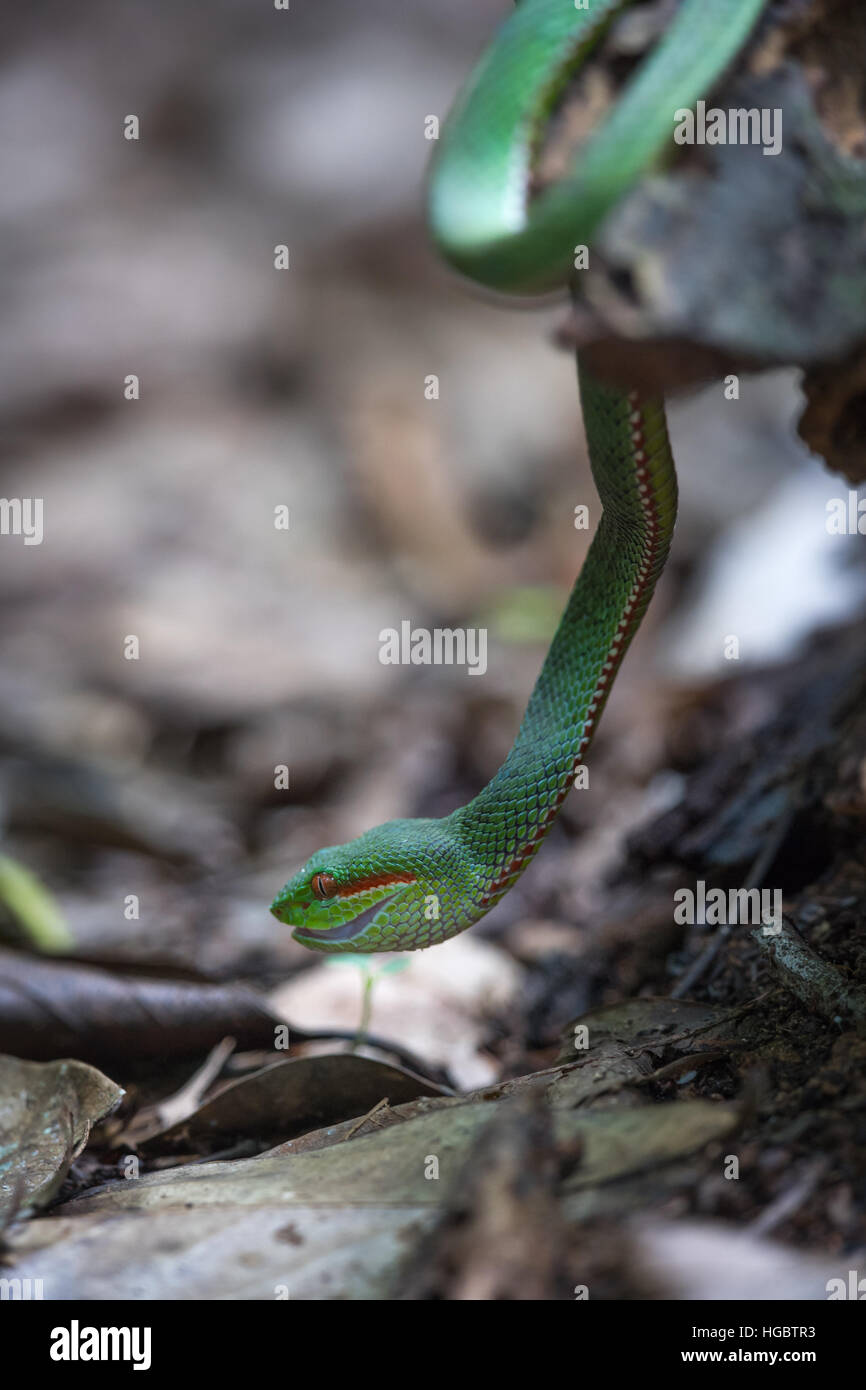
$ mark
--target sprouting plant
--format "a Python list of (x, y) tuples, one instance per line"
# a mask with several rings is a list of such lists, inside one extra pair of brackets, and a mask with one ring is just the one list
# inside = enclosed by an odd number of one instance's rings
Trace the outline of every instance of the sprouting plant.
[(409, 959), (404, 956), (392, 959), (375, 969), (372, 967), (369, 955), (358, 953), (345, 953), (328, 959), (327, 965), (348, 965), (360, 970), (362, 977), (362, 992), (361, 1013), (357, 1032), (349, 1050), (354, 1052), (365, 1042), (369, 1027), (372, 1010), (372, 995), (374, 986), (377, 980), (387, 975), (399, 973), (409, 965)]
[(74, 940), (59, 906), (53, 896), (32, 871), (18, 861), (6, 855), (0, 855), (0, 901), (14, 921), (19, 932), (35, 950), (43, 952), (63, 952), (72, 949)]

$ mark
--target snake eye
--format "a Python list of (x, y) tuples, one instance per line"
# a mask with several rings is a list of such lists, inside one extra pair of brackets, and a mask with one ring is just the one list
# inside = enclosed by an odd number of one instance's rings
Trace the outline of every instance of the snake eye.
[(328, 899), (334, 897), (337, 893), (338, 889), (338, 885), (336, 881), (331, 875), (323, 873), (316, 873), (313, 877), (310, 885), (313, 893), (317, 899), (322, 900)]

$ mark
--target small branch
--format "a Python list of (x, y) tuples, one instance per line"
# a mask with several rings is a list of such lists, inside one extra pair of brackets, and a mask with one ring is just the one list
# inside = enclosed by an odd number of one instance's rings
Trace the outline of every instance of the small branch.
[(842, 1018), (852, 1021), (859, 1032), (866, 1033), (866, 992), (852, 983), (839, 969), (816, 954), (787, 919), (783, 918), (778, 926), (757, 928), (750, 934), (769, 957), (774, 969), (788, 989), (807, 1007), (831, 1020)]

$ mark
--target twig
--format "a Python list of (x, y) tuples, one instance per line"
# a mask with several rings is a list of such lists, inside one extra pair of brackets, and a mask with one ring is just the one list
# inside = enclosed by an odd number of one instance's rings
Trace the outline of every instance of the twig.
[(363, 1116), (359, 1118), (349, 1131), (344, 1135), (344, 1140), (349, 1140), (369, 1121), (379, 1112), (384, 1108), (389, 1107), (389, 1097), (384, 1097)]
[(814, 952), (786, 917), (778, 926), (757, 928), (750, 934), (769, 957), (776, 972), (789, 990), (808, 1008), (821, 1014), (832, 1021), (842, 1018), (850, 1019), (860, 1032), (866, 1033), (866, 991), (851, 982), (843, 972)]
[(775, 1229), (796, 1212), (811, 1195), (829, 1165), (826, 1157), (820, 1157), (807, 1165), (799, 1177), (771, 1202), (757, 1218), (747, 1226), (744, 1234), (751, 1236), (763, 1236)]
[(189, 1117), (198, 1107), (205, 1092), (222, 1070), (228, 1058), (235, 1049), (236, 1043), (234, 1038), (227, 1037), (214, 1047), (202, 1065), (179, 1090), (159, 1104), (156, 1109), (157, 1119), (160, 1128), (167, 1128)]

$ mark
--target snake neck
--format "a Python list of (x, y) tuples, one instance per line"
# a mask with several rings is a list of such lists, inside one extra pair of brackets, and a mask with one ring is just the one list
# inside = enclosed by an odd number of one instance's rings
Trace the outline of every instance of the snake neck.
[(646, 610), (667, 557), (675, 521), (677, 489), (662, 400), (604, 387), (578, 361), (581, 397), (593, 475), (603, 508), (602, 518), (531, 697), (515, 742), (505, 762), (478, 796), (451, 816), (452, 827), (474, 859), (477, 885), (475, 908), (481, 915), (489, 910), (511, 887), (539, 850), (581, 768), (620, 664)]

